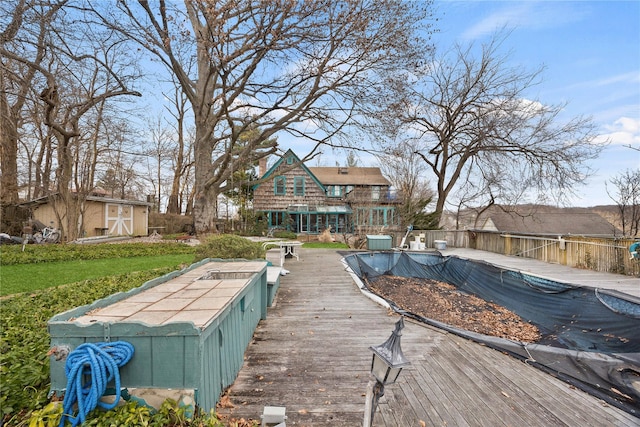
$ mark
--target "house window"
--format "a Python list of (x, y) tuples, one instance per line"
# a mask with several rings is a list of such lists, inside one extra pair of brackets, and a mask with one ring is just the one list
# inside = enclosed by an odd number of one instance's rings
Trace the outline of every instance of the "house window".
[(305, 178), (303, 177), (295, 177), (294, 180), (294, 196), (304, 196), (305, 192)]
[(371, 214), (371, 225), (378, 226), (386, 225), (385, 224), (385, 217), (384, 213), (385, 213), (384, 209), (372, 209)]
[(386, 225), (397, 225), (395, 215), (395, 209), (393, 208), (389, 208), (386, 212)]
[(371, 195), (372, 200), (378, 200), (380, 199), (381, 187), (379, 186), (373, 186), (371, 187), (372, 193), (372, 197)]
[(294, 162), (294, 157), (292, 156), (288, 156), (286, 161), (288, 165), (292, 165)]
[(370, 221), (369, 214), (369, 210), (365, 208), (357, 208), (355, 214), (355, 223), (358, 225), (368, 225), (369, 221)]
[(286, 226), (286, 219), (288, 216), (287, 212), (271, 211), (269, 217), (269, 225), (270, 227), (274, 227), (285, 228)]
[(340, 197), (342, 193), (341, 192), (341, 186), (340, 186), (334, 185), (336, 186), (328, 186), (327, 189), (327, 195), (330, 197)]
[(378, 226), (384, 226), (397, 225), (397, 219), (394, 208), (357, 208), (355, 212), (355, 222), (357, 225)]
[(282, 176), (276, 176), (274, 180), (274, 194), (277, 195), (285, 195), (286, 193), (286, 177)]

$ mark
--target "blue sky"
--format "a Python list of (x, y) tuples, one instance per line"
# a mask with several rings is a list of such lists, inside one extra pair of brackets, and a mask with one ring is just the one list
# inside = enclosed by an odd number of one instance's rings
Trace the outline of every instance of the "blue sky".
[[(602, 139), (610, 142), (599, 158), (590, 165), (596, 171), (583, 188), (576, 189), (581, 195), (572, 202), (576, 206), (590, 206), (613, 203), (606, 193), (605, 183), (613, 176), (627, 169), (640, 168), (640, 142), (640, 1), (450, 1), (440, 0), (435, 3), (439, 32), (432, 37), (437, 48), (445, 48), (455, 42), (467, 43), (471, 42), (480, 43), (488, 41), (496, 30), (505, 27), (512, 31), (503, 46), (512, 51), (511, 60), (530, 69), (544, 66), (543, 81), (531, 95), (543, 102), (553, 104), (569, 102), (564, 112), (568, 116), (585, 115), (591, 117), (598, 127)], [(636, 151), (624, 146), (634, 146)]]
[[(596, 172), (582, 187), (574, 189), (579, 195), (571, 201), (572, 205), (586, 207), (613, 203), (606, 192), (605, 184), (614, 176), (628, 169), (640, 169), (640, 0), (580, 1), (522, 0), (486, 1), (482, 0), (464, 1), (435, 0), (434, 9), (438, 21), (434, 23), (438, 32), (431, 37), (437, 49), (449, 49), (454, 42), (479, 44), (489, 41), (496, 31), (505, 28), (511, 32), (502, 47), (511, 51), (511, 65), (520, 65), (532, 70), (544, 66), (542, 83), (535, 87), (529, 98), (549, 104), (569, 103), (564, 112), (566, 118), (581, 115), (590, 116), (599, 129), (600, 141), (610, 141), (599, 158), (588, 165)], [(282, 151), (292, 147), (298, 155), (305, 156), (314, 144), (294, 139), (284, 133), (278, 135)], [(344, 152), (335, 152), (325, 148), (322, 155), (311, 161), (310, 165), (335, 166), (336, 162), (344, 163)], [(373, 157), (358, 153), (361, 166), (375, 166)]]

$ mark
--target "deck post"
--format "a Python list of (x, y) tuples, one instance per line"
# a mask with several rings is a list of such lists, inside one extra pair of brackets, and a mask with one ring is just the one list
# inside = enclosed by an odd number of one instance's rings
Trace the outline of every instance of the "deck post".
[(363, 427), (371, 427), (373, 423), (373, 420), (377, 406), (378, 406), (379, 398), (384, 395), (384, 385), (374, 378), (372, 378), (368, 383), (366, 397), (364, 414)]
[(370, 380), (367, 390), (365, 409), (364, 427), (371, 427), (376, 408), (380, 397), (384, 395), (384, 386), (395, 383), (398, 377), (405, 366), (410, 365), (410, 362), (405, 358), (401, 348), (401, 332), (404, 327), (404, 319), (402, 315), (396, 323), (395, 328), (390, 337), (382, 344), (370, 347), (373, 353), (371, 368), (371, 373), (375, 379)]

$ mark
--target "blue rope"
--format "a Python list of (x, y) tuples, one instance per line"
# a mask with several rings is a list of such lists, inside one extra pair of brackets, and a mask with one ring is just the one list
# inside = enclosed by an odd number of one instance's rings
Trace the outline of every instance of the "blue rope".
[[(59, 427), (64, 427), (67, 418), (74, 427), (83, 423), (89, 413), (98, 406), (107, 410), (113, 409), (118, 404), (120, 397), (120, 378), (118, 368), (124, 366), (133, 356), (134, 348), (130, 343), (122, 341), (114, 342), (86, 343), (79, 346), (69, 354), (65, 366), (67, 382), (63, 405), (64, 412)], [(99, 400), (106, 392), (107, 384), (113, 379), (115, 383), (116, 396), (113, 404), (107, 404)], [(77, 402), (78, 415), (74, 416), (74, 406)]]

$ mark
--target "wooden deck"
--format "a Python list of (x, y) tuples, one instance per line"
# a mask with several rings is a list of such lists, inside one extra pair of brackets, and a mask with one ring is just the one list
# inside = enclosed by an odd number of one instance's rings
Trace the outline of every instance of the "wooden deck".
[[(245, 356), (245, 364), (228, 393), (234, 408), (219, 408), (220, 415), (235, 418), (258, 419), (265, 406), (286, 406), (287, 426), (362, 426), (371, 354), (368, 346), (382, 344), (390, 334), (398, 317), (362, 295), (340, 262), (340, 255), (330, 250), (301, 249), (299, 261), (287, 260), (286, 267), (291, 273), (281, 278), (280, 290), (266, 320), (261, 321)], [(386, 388), (374, 419), (374, 426), (441, 426), (640, 426), (640, 420), (537, 369), (502, 353), (437, 329), (407, 320), (402, 339), (403, 351), (412, 364), (404, 370), (397, 383)]]

